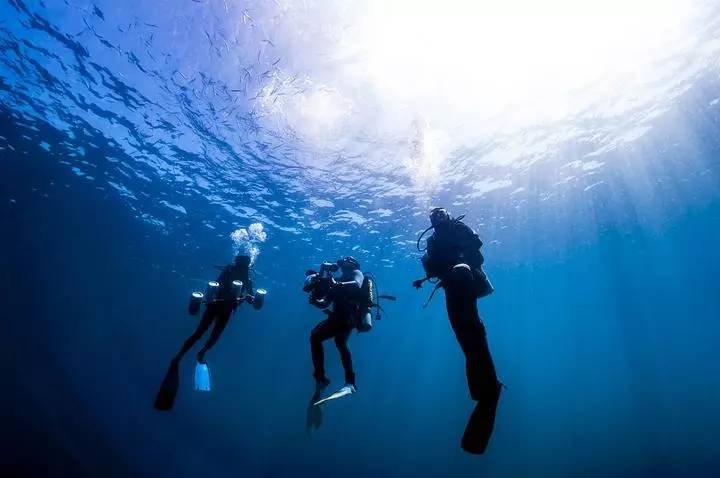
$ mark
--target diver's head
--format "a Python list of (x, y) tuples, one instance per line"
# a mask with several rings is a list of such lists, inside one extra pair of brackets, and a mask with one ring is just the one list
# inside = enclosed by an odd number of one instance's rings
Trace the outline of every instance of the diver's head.
[(249, 268), (251, 261), (251, 260), (250, 256), (243, 254), (238, 254), (235, 259), (235, 265), (241, 267), (245, 268)]
[(340, 268), (342, 272), (349, 272), (360, 269), (360, 263), (354, 257), (350, 256), (346, 256), (338, 259), (337, 263)]
[(447, 228), (451, 224), (452, 218), (449, 213), (445, 208), (438, 207), (431, 210), (429, 216), (432, 227), (436, 229), (440, 229)]

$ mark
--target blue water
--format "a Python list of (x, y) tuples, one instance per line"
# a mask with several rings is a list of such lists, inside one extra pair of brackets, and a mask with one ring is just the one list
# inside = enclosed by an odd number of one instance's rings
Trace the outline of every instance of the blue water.
[[(603, 126), (577, 118), (534, 126), (515, 163), (474, 161), (503, 144), (502, 136), (459, 150), (442, 169), (452, 178), (425, 188), (384, 152), (408, 147), (413, 138), (358, 136), (355, 143), (319, 147), (291, 129), (264, 121), (255, 101), (274, 72), (292, 70), (291, 61), (267, 45), (274, 33), (264, 3), (164, 2), (140, 7), (118, 2), (18, 1), (0, 2), (0, 285), (4, 291), (1, 343), (3, 371), (0, 471), (6, 476), (336, 476), (707, 477), (720, 475), (720, 160), (720, 83), (716, 59), (693, 64), (692, 72), (650, 108), (660, 113), (643, 116), (634, 111), (612, 121), (629, 138), (616, 142)], [(463, 453), (458, 444), (473, 404), (466, 390), (463, 358), (448, 323), (441, 291), (427, 309), (421, 308), (429, 291), (416, 292), (409, 284), (422, 274), (414, 239), (425, 226), (429, 205), (445, 204), (482, 235), (487, 269), (497, 292), (478, 302), (499, 376), (505, 384), (490, 448), (483, 457)], [(320, 429), (306, 433), (306, 409), (313, 391), (308, 335), (322, 316), (301, 291), (304, 270), (349, 253), (376, 275), (383, 292), (399, 296), (372, 332), (350, 338), (359, 386), (355, 396), (325, 407)], [(181, 364), (181, 390), (172, 413), (155, 412), (151, 405), (169, 360), (198, 321), (185, 313), (189, 292), (217, 275), (212, 266), (232, 260), (232, 231), (261, 222), (268, 236), (256, 261), (256, 285), (270, 290), (263, 311), (241, 308), (208, 358), (213, 380), (211, 393), (194, 393), (192, 354)], [(326, 354), (329, 375), (338, 386), (343, 374), (331, 341)], [(707, 46), (716, 45), (720, 15), (706, 18)], [(559, 134), (571, 125), (586, 132), (579, 136)], [(226, 19), (245, 18), (229, 30)]]

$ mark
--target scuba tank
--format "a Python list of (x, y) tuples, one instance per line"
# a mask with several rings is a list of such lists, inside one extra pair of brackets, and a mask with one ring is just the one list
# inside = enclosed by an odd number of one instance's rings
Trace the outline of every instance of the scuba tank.
[(192, 291), (188, 305), (188, 313), (193, 316), (198, 314), (203, 303), (208, 306), (220, 302), (232, 305), (234, 309), (243, 302), (253, 302), (253, 308), (258, 311), (263, 307), (265, 297), (268, 292), (264, 289), (257, 289), (254, 297), (244, 293), (245, 284), (241, 279), (229, 280), (234, 276), (227, 272), (232, 272), (230, 267), (214, 266), (223, 271), (218, 280), (214, 280), (207, 282), (205, 293), (198, 291)]
[(211, 303), (217, 300), (219, 294), (220, 286), (219, 282), (215, 281), (209, 281), (207, 287), (205, 297), (206, 295), (206, 303)]
[(372, 328), (372, 315), (369, 308), (362, 308), (357, 312), (358, 316), (356, 319), (356, 327), (358, 332), (362, 333), (369, 332)]
[(259, 288), (260, 289), (256, 289), (253, 303), (252, 305), (255, 310), (259, 310), (263, 307), (265, 298), (266, 294), (267, 296), (267, 292), (265, 289)]
[(373, 280), (369, 277), (365, 275), (359, 295), (359, 306), (356, 318), (356, 327), (359, 333), (369, 332), (372, 328), (372, 315), (370, 309), (373, 305)]
[(372, 273), (365, 273), (363, 282), (358, 297), (358, 307), (355, 317), (355, 327), (359, 333), (369, 332), (373, 327), (373, 319), (372, 308), (376, 309), (375, 314), (375, 320), (381, 320), (381, 314), (384, 310), (380, 303), (380, 299), (395, 301), (396, 297), (392, 295), (386, 295), (380, 294), (376, 279)]
[(233, 280), (231, 284), (231, 291), (233, 296), (235, 300), (238, 300), (242, 298), (242, 294), (243, 282), (240, 280)]
[(197, 315), (203, 302), (204, 294), (201, 292), (194, 291), (191, 294), (190, 300), (188, 306), (188, 313), (193, 316)]
[[(445, 244), (439, 248), (446, 251), (440, 255), (436, 253), (431, 256), (427, 242), (425, 247), (421, 248), (421, 240), (429, 231), (435, 229), (435, 225), (431, 225), (420, 234), (417, 240), (416, 246), (419, 252), (424, 252), (421, 261), (425, 274), (425, 278), (415, 281), (414, 286), (419, 288), (423, 282), (435, 277), (439, 278), (451, 274), (456, 273), (461, 269), (467, 269), (467, 274), (460, 274), (467, 289), (477, 300), (494, 293), (494, 288), (483, 268), (484, 259), (481, 250), (483, 243), (473, 229), (463, 223), (464, 215), (454, 218), (445, 213), (451, 225), (448, 234), (464, 234), (463, 243), (465, 247), (456, 253)], [(438, 288), (445, 286), (444, 279), (435, 282), (435, 286), (423, 308), (427, 307)], [(431, 213), (431, 223), (433, 212), (442, 208), (435, 208)], [(450, 257), (448, 251), (452, 252)]]

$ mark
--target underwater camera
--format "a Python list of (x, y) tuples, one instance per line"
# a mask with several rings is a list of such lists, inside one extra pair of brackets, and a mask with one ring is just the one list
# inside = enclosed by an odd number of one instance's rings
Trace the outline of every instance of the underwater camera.
[(324, 309), (331, 305), (328, 299), (328, 295), (332, 287), (332, 283), (333, 279), (331, 274), (338, 271), (339, 267), (337, 263), (323, 262), (320, 267), (320, 273), (313, 270), (306, 271), (305, 284), (304, 282), (303, 291), (309, 294), (309, 303), (319, 308)]
[(255, 295), (243, 294), (243, 282), (239, 280), (233, 280), (229, 289), (223, 289), (218, 281), (209, 281), (205, 293), (194, 291), (191, 294), (188, 306), (188, 313), (193, 316), (198, 314), (202, 304), (210, 304), (229, 301), (233, 301), (238, 305), (243, 302), (247, 302), (251, 304), (255, 310), (259, 310), (263, 307), (267, 293), (267, 290), (260, 288), (255, 291)]
[[(366, 271), (360, 290), (350, 299), (357, 306), (352, 318), (354, 326), (358, 332), (364, 333), (373, 330), (373, 320), (380, 320), (382, 308), (380, 304), (381, 299), (396, 301), (396, 296), (379, 294), (376, 280), (372, 273)], [(320, 273), (313, 270), (306, 271), (303, 291), (309, 294), (309, 303), (326, 311), (331, 304), (330, 293), (333, 286), (333, 278), (331, 273), (339, 270), (338, 264), (326, 262), (320, 266)], [(373, 319), (373, 309), (375, 309), (375, 316)]]
[[(395, 301), (396, 296), (380, 294), (376, 280), (372, 272), (365, 272), (361, 288), (349, 299), (357, 306), (352, 318), (354, 326), (360, 334), (373, 330), (373, 320), (380, 320), (383, 309), (380, 303), (380, 299)], [(327, 312), (331, 304), (330, 293), (333, 287), (333, 280), (332, 273), (337, 272), (340, 268), (338, 263), (323, 262), (320, 267), (320, 271), (306, 270), (303, 291), (309, 294), (309, 303)], [(373, 308), (375, 311), (373, 318)]]

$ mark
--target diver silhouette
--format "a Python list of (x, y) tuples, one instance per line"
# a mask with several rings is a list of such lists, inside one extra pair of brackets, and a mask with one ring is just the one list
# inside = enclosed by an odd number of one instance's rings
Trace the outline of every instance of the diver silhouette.
[(210, 336), (197, 355), (198, 362), (204, 363), (205, 355), (217, 342), (227, 325), (232, 314), (238, 305), (231, 287), (234, 280), (242, 281), (242, 293), (253, 296), (253, 286), (250, 276), (250, 257), (246, 255), (238, 255), (233, 263), (223, 268), (217, 280), (219, 284), (218, 300), (208, 305), (196, 329), (186, 340), (174, 360), (179, 361), (205, 333), (213, 323), (215, 324)]
[[(321, 265), (320, 272), (307, 270), (303, 291), (309, 294), (309, 302), (322, 310), (328, 317), (313, 328), (310, 335), (311, 356), (314, 370), (315, 386), (306, 410), (306, 434), (310, 435), (313, 430), (319, 429), (322, 424), (322, 412), (320, 404), (333, 398), (322, 399), (322, 395), (330, 382), (325, 373), (323, 342), (333, 338), (339, 353), (345, 376), (345, 385), (331, 397), (349, 396), (356, 391), (355, 378), (350, 350), (347, 344), (352, 331), (358, 324), (357, 318), (361, 310), (359, 299), (365, 278), (361, 271), (359, 261), (348, 255), (334, 263), (326, 262)], [(341, 276), (337, 281), (331, 274), (340, 270)]]
[(478, 403), (469, 420), (461, 442), (462, 449), (470, 453), (482, 454), (486, 449), (493, 430), (496, 410), (502, 385), (498, 380), (488, 345), (485, 328), (480, 318), (477, 307), (477, 299), (489, 295), (494, 290), (482, 269), (484, 259), (480, 251), (482, 242), (474, 231), (461, 221), (462, 217), (454, 219), (444, 208), (434, 208), (430, 214), (431, 226), (418, 238), (418, 250), (423, 235), (433, 228), (433, 234), (428, 238), (426, 252), (421, 260), (427, 276), (412, 283), (418, 290), (425, 281), (434, 278), (439, 279), (428, 301), (440, 286), (445, 290), (446, 305), (449, 321), (466, 359), (466, 375), (471, 398)]
[[(359, 297), (362, 293), (362, 288), (364, 281), (364, 276), (360, 269), (360, 264), (355, 258), (348, 256), (338, 260), (336, 264), (326, 263), (320, 273), (328, 273), (321, 279), (318, 274), (312, 273), (307, 275), (304, 290), (311, 293), (310, 302), (323, 309), (327, 313), (328, 317), (315, 326), (310, 335), (311, 354), (314, 371), (313, 375), (318, 389), (325, 388), (330, 381), (325, 375), (323, 342), (332, 338), (339, 352), (345, 375), (345, 385), (355, 391), (356, 381), (351, 354), (347, 344), (352, 331), (357, 325), (357, 316), (360, 311)], [(338, 280), (334, 279), (329, 273), (339, 269), (341, 274)], [(332, 304), (332, 310), (326, 309)]]
[(237, 292), (232, 290), (233, 281), (242, 281), (242, 288), (240, 292), (246, 301), (251, 303), (255, 300), (250, 272), (251, 257), (244, 255), (237, 255), (233, 263), (224, 267), (217, 279), (218, 286), (217, 295), (213, 301), (208, 303), (205, 311), (195, 331), (186, 339), (178, 353), (172, 360), (155, 400), (154, 407), (159, 410), (169, 410), (173, 408), (179, 385), (179, 364), (182, 358), (202, 337), (214, 322), (214, 327), (208, 339), (197, 354), (197, 361), (200, 365), (205, 363), (205, 355), (217, 342), (227, 325), (232, 314), (238, 306)]
[[(396, 301), (395, 295), (381, 295), (374, 274), (361, 271), (359, 262), (353, 256), (346, 256), (333, 263), (325, 261), (320, 267), (319, 272), (307, 270), (303, 291), (309, 294), (309, 303), (320, 308), (328, 317), (314, 327), (310, 335), (311, 356), (314, 370), (315, 388), (308, 405), (306, 417), (306, 430), (308, 434), (322, 425), (322, 413), (320, 406), (338, 399), (349, 396), (356, 392), (356, 378), (353, 367), (351, 354), (347, 342), (354, 328), (360, 333), (367, 333), (373, 329), (373, 320), (379, 321), (384, 310), (380, 302), (384, 300)], [(345, 382), (343, 387), (326, 397), (321, 397), (330, 382), (325, 373), (323, 342), (333, 338), (338, 349), (345, 374)], [(340, 277), (334, 278), (332, 274), (340, 270)], [(375, 309), (374, 319), (371, 310)]]

